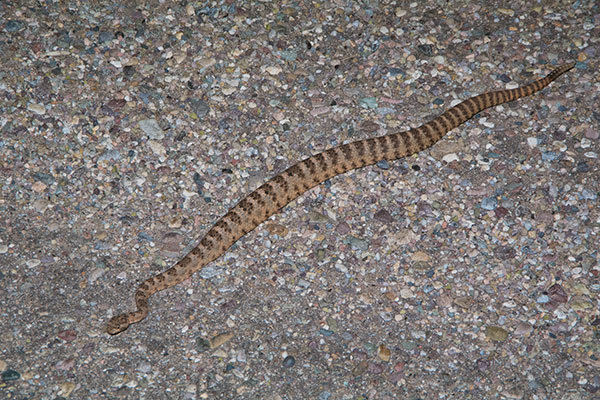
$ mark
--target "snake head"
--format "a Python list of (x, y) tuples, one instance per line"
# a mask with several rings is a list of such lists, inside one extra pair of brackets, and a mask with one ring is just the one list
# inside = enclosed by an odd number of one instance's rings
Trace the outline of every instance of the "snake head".
[(129, 320), (127, 314), (122, 314), (114, 317), (109, 320), (107, 327), (106, 332), (111, 335), (115, 335), (127, 329), (129, 325)]

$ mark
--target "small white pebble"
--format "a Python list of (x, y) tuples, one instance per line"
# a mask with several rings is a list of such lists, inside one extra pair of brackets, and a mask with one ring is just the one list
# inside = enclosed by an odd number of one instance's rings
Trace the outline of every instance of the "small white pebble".
[(583, 138), (580, 143), (581, 148), (588, 148), (590, 147), (592, 143), (590, 139), (584, 138)]
[(527, 142), (529, 146), (529, 147), (534, 148), (538, 145), (538, 139), (534, 137), (529, 137), (527, 138)]
[(515, 15), (515, 11), (511, 9), (499, 8), (498, 7), (497, 11), (502, 14), (506, 15), (511, 16), (511, 17)]
[(492, 122), (488, 121), (487, 120), (484, 116), (484, 118), (480, 118), (480, 123), (486, 127), (489, 128), (494, 128), (495, 126), (496, 125)]
[(185, 189), (182, 192), (183, 196), (187, 198), (190, 198), (194, 196), (196, 196), (199, 194), (196, 192), (189, 191)]
[(276, 75), (282, 72), (282, 70), (280, 67), (276, 66), (269, 66), (265, 68), (265, 71), (269, 73), (271, 75)]
[(514, 308), (516, 307), (516, 303), (514, 301), (510, 300), (511, 301), (504, 302), (503, 305), (505, 308)]
[(442, 158), (445, 162), (449, 163), (453, 161), (458, 161), (459, 159), (456, 153), (451, 153), (444, 155)]
[(407, 11), (402, 9), (398, 7), (398, 8), (395, 9), (395, 13), (396, 17), (401, 17), (407, 14)]

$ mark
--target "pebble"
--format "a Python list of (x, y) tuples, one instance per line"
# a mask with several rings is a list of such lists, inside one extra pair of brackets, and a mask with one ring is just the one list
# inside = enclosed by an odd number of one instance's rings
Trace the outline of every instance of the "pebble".
[(289, 355), (285, 357), (282, 363), (284, 367), (292, 367), (295, 365), (295, 361), (296, 362), (294, 357), (290, 355)]
[(155, 119), (147, 119), (145, 120), (141, 120), (138, 124), (144, 133), (148, 135), (150, 139), (156, 140), (160, 140), (164, 138), (164, 132)]
[(419, 52), (425, 56), (429, 57), (433, 55), (433, 45), (429, 44), (419, 44), (421, 45), (417, 45), (417, 50), (418, 48)]
[(317, 398), (319, 400), (328, 400), (330, 399), (332, 395), (331, 392), (327, 391), (323, 391), (321, 392), (320, 392)]
[(228, 357), (228, 353), (222, 349), (216, 349), (212, 354), (213, 357), (218, 358), (224, 359)]
[(66, 342), (71, 342), (77, 338), (77, 333), (75, 330), (69, 329), (68, 330), (64, 330), (59, 332), (57, 335), (60, 339)]
[(388, 161), (386, 160), (382, 160), (378, 162), (377, 163), (376, 165), (380, 168), (384, 170), (386, 170), (390, 169), (390, 166)]
[(154, 154), (161, 156), (165, 156), (166, 154), (166, 149), (162, 144), (158, 142), (153, 140), (148, 140), (148, 144)]
[(359, 104), (362, 108), (371, 109), (376, 109), (378, 106), (377, 102), (375, 97), (364, 97), (359, 100)]
[(282, 238), (286, 237), (289, 231), (289, 229), (285, 226), (281, 224), (276, 223), (266, 224), (266, 228), (271, 235), (276, 235)]
[(92, 284), (98, 279), (105, 273), (105, 269), (103, 268), (96, 268), (89, 274), (88, 279), (88, 283), (91, 284)]
[(369, 242), (363, 239), (350, 236), (344, 241), (351, 246), (353, 250), (357, 250), (364, 251), (368, 250), (369, 244)]
[(527, 142), (530, 148), (535, 148), (538, 144), (538, 139), (535, 137), (528, 137), (527, 140)]
[(191, 99), (190, 98), (189, 103), (193, 111), (198, 119), (202, 119), (209, 113), (210, 109), (209, 105), (204, 101), (203, 100), (195, 99)]
[(329, 330), (327, 329), (321, 328), (319, 331), (320, 334), (327, 337), (331, 336), (335, 333), (331, 330)]
[(222, 88), (222, 93), (227, 96), (231, 95), (237, 91), (238, 90), (236, 87), (232, 86), (224, 86), (226, 87)]
[(395, 13), (396, 17), (402, 17), (406, 15), (407, 13), (407, 11), (399, 7), (395, 9)]
[(426, 332), (421, 330), (411, 330), (410, 333), (413, 338), (418, 340), (422, 340), (426, 339)]
[(392, 320), (392, 315), (391, 313), (386, 311), (382, 311), (381, 313), (380, 311), (380, 316), (383, 321), (388, 322)]
[(105, 161), (117, 161), (121, 159), (121, 155), (118, 149), (112, 149), (106, 151), (98, 158), (98, 162)]
[(226, 332), (219, 334), (210, 339), (209, 344), (210, 342), (210, 348), (213, 349), (218, 347), (226, 343), (231, 340), (234, 336), (233, 332)]
[(402, 75), (404, 72), (401, 68), (391, 67), (387, 69), (390, 76), (395, 77), (399, 75)]
[(600, 136), (600, 130), (591, 128), (589, 128), (585, 130), (585, 137), (589, 139), (594, 140), (598, 139)]
[(568, 295), (564, 289), (560, 284), (554, 284), (547, 289), (548, 296), (553, 303), (559, 304), (566, 303), (568, 300)]
[(589, 148), (592, 144), (591, 140), (587, 138), (582, 138), (580, 143), (580, 147), (583, 148)]
[(511, 17), (512, 17), (515, 15), (515, 11), (511, 9), (499, 8), (498, 7), (497, 11), (502, 14), (507, 15)]
[(569, 303), (571, 307), (574, 311), (584, 311), (589, 310), (593, 308), (593, 304), (586, 298), (582, 296), (576, 296), (570, 300)]
[(151, 372), (152, 370), (152, 364), (148, 362), (141, 362), (136, 369), (136, 370), (145, 374), (147, 374)]
[(297, 285), (302, 288), (305, 289), (309, 288), (311, 284), (310, 282), (304, 279), (300, 278), (301, 279), (298, 279)]
[(197, 391), (197, 385), (195, 384), (190, 384), (186, 385), (185, 389), (184, 389), (186, 393), (191, 394), (195, 394)]
[(530, 334), (533, 330), (532, 326), (526, 322), (519, 322), (515, 328), (514, 333), (517, 336), (526, 336)]
[(4, 25), (4, 29), (8, 32), (16, 32), (23, 28), (24, 24), (22, 21), (16, 20), (8, 20)]
[(279, 66), (267, 66), (265, 69), (265, 71), (274, 76), (279, 74), (283, 71), (282, 70)]
[(99, 34), (99, 41), (102, 43), (106, 42), (111, 41), (115, 38), (114, 33), (110, 31), (100, 31)]
[(479, 123), (480, 123), (486, 127), (486, 128), (490, 128), (490, 129), (495, 127), (495, 125), (493, 122), (489, 121), (488, 121), (486, 117), (483, 117), (479, 119)]
[[(441, 141), (439, 142), (428, 150), (432, 157), (438, 160), (443, 160), (445, 156), (453, 153), (456, 154), (460, 152), (464, 147), (464, 142), (460, 139), (455, 141)], [(450, 155), (451, 160), (454, 158)]]
[(219, 269), (218, 269), (211, 265), (207, 265), (200, 270), (199, 275), (202, 279), (206, 279), (207, 280), (212, 278), (221, 274), (223, 272)]
[(37, 193), (41, 193), (45, 191), (47, 187), (48, 186), (44, 183), (39, 181), (36, 181), (32, 186), (32, 190), (36, 192)]
[(75, 390), (76, 386), (73, 382), (64, 382), (60, 384), (59, 389), (58, 395), (63, 397), (64, 398), (69, 398), (72, 393)]
[(29, 105), (28, 103), (27, 109), (33, 112), (38, 115), (45, 115), (46, 111), (46, 109), (43, 105), (35, 103), (30, 103)]
[(481, 207), (482, 209), (491, 211), (495, 210), (498, 205), (498, 200), (494, 197), (487, 197), (482, 199), (481, 203)]
[(426, 262), (430, 261), (431, 258), (430, 257), (426, 252), (420, 251), (416, 251), (418, 252), (413, 253), (411, 257), (411, 260), (415, 262)]
[(284, 50), (279, 53), (282, 58), (287, 61), (295, 61), (297, 58), (297, 52), (293, 50)]
[(393, 222), (393, 218), (390, 213), (387, 210), (383, 209), (379, 209), (374, 215), (374, 219), (384, 223), (388, 223), (388, 224)]
[(549, 302), (550, 300), (549, 296), (545, 295), (540, 295), (536, 300), (537, 303), (544, 304)]
[(12, 369), (6, 369), (6, 370), (2, 372), (1, 377), (2, 381), (5, 382), (15, 381), (17, 380), (21, 377), (20, 373)]
[(56, 365), (56, 369), (58, 370), (65, 371), (70, 371), (75, 365), (75, 358), (71, 357), (68, 357), (64, 359), (59, 361)]
[(380, 359), (386, 362), (388, 362), (389, 361), (391, 357), (391, 353), (390, 349), (383, 344), (382, 344), (378, 346), (377, 350), (377, 354)]
[(469, 296), (460, 296), (453, 300), (455, 304), (464, 309), (469, 309), (474, 302), (473, 298)]
[(340, 262), (336, 262), (335, 266), (336, 270), (337, 270), (345, 274), (347, 274), (349, 270), (348, 269), (345, 265)]
[(459, 161), (459, 158), (457, 154), (455, 153), (450, 153), (443, 156), (442, 159), (444, 162), (449, 163), (453, 161)]
[(210, 341), (200, 336), (196, 338), (196, 347), (197, 351), (202, 352), (200, 353), (205, 352), (211, 348), (210, 343)]
[(485, 330), (486, 335), (490, 340), (495, 341), (501, 342), (506, 340), (508, 336), (508, 331), (498, 326), (487, 326)]
[(335, 230), (337, 234), (344, 235), (350, 232), (351, 230), (350, 226), (345, 221), (340, 223), (336, 226)]

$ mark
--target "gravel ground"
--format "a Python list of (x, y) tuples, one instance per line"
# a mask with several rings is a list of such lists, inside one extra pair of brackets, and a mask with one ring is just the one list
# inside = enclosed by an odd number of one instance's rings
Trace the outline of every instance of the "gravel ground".
[[(0, 397), (4, 399), (203, 399), (207, 398), (280, 399), (591, 399), (600, 397), (600, 241), (599, 96), (600, 10), (596, 1), (496, 2), (322, 2), (170, 2), (24, 1), (0, 2)], [(111, 316), (132, 308), (134, 290), (141, 281), (175, 263), (224, 212), (260, 183), (302, 158), (340, 143), (416, 126), (471, 95), (530, 82), (564, 61), (578, 61), (574, 69), (537, 95), (481, 113), (432, 148), (410, 158), (353, 171), (313, 189), (238, 242), (224, 256), (181, 285), (153, 296), (151, 316), (116, 337), (105, 334), (105, 324)]]

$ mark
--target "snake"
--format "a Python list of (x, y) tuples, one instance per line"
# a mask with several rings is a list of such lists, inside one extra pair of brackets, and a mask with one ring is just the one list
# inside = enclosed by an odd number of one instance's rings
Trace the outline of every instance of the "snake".
[(149, 297), (158, 292), (179, 284), (225, 253), (236, 241), (254, 229), (289, 203), (310, 189), (335, 176), (385, 160), (392, 161), (415, 154), (432, 146), (446, 134), (459, 126), (483, 110), (531, 95), (543, 89), (560, 76), (574, 67), (576, 63), (566, 63), (556, 68), (544, 77), (517, 88), (492, 91), (474, 96), (463, 101), (421, 126), (408, 130), (350, 142), (326, 150), (303, 160), (288, 168), (263, 184), (241, 200), (214, 224), (194, 248), (169, 269), (149, 278), (139, 285), (134, 297), (137, 310), (113, 316), (108, 322), (106, 332), (111, 335), (115, 335), (125, 330), (131, 325), (145, 319), (150, 310)]

